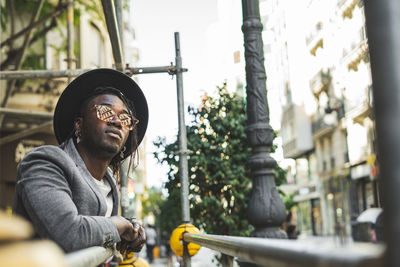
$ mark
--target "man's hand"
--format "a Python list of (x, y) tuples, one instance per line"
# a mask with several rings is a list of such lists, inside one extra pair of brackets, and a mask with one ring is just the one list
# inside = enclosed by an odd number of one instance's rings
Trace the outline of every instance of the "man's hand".
[(116, 226), (121, 238), (121, 242), (117, 244), (117, 248), (121, 253), (128, 252), (126, 253), (135, 252), (139, 252), (143, 247), (146, 241), (145, 232), (143, 228), (138, 222), (134, 221), (130, 221), (120, 216), (114, 216), (110, 217)]
[(121, 238), (122, 239), (129, 241), (133, 241), (137, 239), (138, 235), (138, 230), (137, 228), (135, 229), (132, 223), (128, 220), (123, 217), (119, 216), (112, 216), (111, 219), (113, 223), (114, 223)]

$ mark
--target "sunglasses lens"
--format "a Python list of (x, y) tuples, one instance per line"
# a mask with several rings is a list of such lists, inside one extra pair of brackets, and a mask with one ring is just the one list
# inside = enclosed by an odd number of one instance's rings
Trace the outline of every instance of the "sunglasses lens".
[(125, 126), (130, 126), (131, 124), (131, 118), (129, 114), (120, 114), (119, 117), (120, 120), (122, 125)]
[[(109, 122), (113, 120), (113, 119), (116, 114), (109, 106), (103, 105), (95, 105), (97, 112), (97, 118), (105, 122)], [(119, 120), (121, 121), (121, 125), (128, 128), (132, 130), (134, 126), (138, 123), (138, 119), (133, 119), (129, 114), (123, 113), (118, 115)]]
[(111, 121), (115, 115), (115, 113), (110, 107), (103, 105), (98, 105), (96, 106), (97, 112), (97, 116), (99, 119), (104, 121), (107, 122)]

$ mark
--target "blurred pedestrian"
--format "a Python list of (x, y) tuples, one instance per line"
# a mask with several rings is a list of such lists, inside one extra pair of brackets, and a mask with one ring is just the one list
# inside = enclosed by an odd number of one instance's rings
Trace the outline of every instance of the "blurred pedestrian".
[(286, 218), (286, 222), (285, 229), (289, 240), (290, 239), (297, 239), (297, 228), (296, 224), (292, 221), (293, 217), (292, 211), (289, 211)]
[(157, 234), (155, 228), (150, 224), (149, 224), (145, 227), (146, 239), (146, 249), (147, 257), (150, 263), (152, 263), (154, 259), (154, 254), (153, 250), (157, 243)]
[(59, 98), (54, 114), (54, 131), (60, 146), (41, 146), (28, 153), (19, 165), (14, 208), (15, 213), (23, 216), (33, 224), (38, 237), (55, 241), (64, 251), (68, 252), (92, 246), (112, 246), (116, 243), (121, 252), (140, 251), (145, 242), (145, 233), (141, 225), (117, 215), (119, 202), (117, 186), (121, 169), (121, 161), (132, 155), (131, 166), (138, 146), (142, 140), (147, 127), (148, 115), (147, 102), (139, 86), (128, 76), (118, 71), (110, 69), (97, 69), (82, 74), (70, 83)]

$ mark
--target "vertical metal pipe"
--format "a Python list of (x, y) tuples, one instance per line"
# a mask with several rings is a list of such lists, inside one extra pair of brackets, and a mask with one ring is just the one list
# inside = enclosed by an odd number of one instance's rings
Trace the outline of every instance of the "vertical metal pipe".
[(122, 5), (121, 0), (115, 0), (115, 7), (117, 23), (120, 36), (121, 47), (122, 49), (122, 54), (124, 54), (124, 46), (123, 29), (123, 18)]
[[(128, 189), (127, 187), (129, 176), (127, 173), (128, 170), (127, 165), (123, 164), (122, 167), (123, 171), (121, 174), (121, 182), (120, 180), (121, 188), (121, 215), (124, 217), (128, 217), (129, 205)], [(115, 6), (115, 15), (116, 17), (117, 27), (119, 34), (120, 44), (121, 54), (124, 55), (123, 37), (122, 24), (123, 23), (122, 18), (122, 7), (121, 0), (115, 0), (114, 4)]]
[[(67, 13), (67, 68), (68, 70), (72, 69), (74, 53), (73, 54), (74, 48), (74, 27), (73, 23), (74, 17), (74, 0), (68, 0)], [(71, 80), (71, 77), (68, 77), (68, 84)]]
[(127, 166), (124, 161), (124, 163), (121, 167), (122, 171), (121, 172), (120, 178), (121, 194), (121, 215), (124, 217), (129, 217), (129, 203), (128, 190), (127, 183), (128, 185), (129, 174), (127, 173), (129, 168)]
[(115, 64), (116, 69), (123, 72), (125, 68), (125, 63), (122, 49), (121, 38), (120, 39), (121, 34), (119, 31), (116, 16), (115, 5), (113, 0), (102, 0), (103, 11), (105, 16), (106, 23), (110, 38), (112, 48)]
[(366, 22), (371, 64), (376, 125), (378, 152), (378, 160), (380, 167), (380, 174), (383, 190), (383, 203), (384, 211), (383, 215), (384, 221), (384, 235), (387, 246), (387, 250), (385, 266), (400, 266), (400, 205), (400, 196), (399, 192), (400, 184), (400, 129), (399, 125), (400, 115), (400, 34), (398, 27), (400, 24), (400, 1), (396, 0), (382, 0), (380, 1), (364, 0), (365, 10)]
[[(182, 62), (180, 46), (180, 42), (179, 33), (175, 31), (175, 47), (176, 55), (175, 62), (177, 71), (176, 72), (177, 96), (178, 111), (179, 133), (179, 169), (181, 181), (181, 195), (182, 217), (182, 221), (186, 223), (190, 222), (189, 195), (188, 174), (187, 147), (187, 141), (185, 120), (184, 111), (185, 113), (184, 104), (183, 86), (182, 71)], [(190, 267), (191, 263), (186, 244), (184, 244), (184, 248), (183, 263), (185, 267)]]
[(251, 175), (253, 182), (253, 188), (249, 202), (248, 213), (248, 220), (255, 227), (255, 231), (251, 235), (256, 237), (273, 238), (286, 238), (286, 233), (279, 229), (286, 217), (285, 207), (276, 188), (274, 178), (274, 168), (277, 162), (269, 155), (274, 137), (274, 132), (269, 123), (269, 111), (267, 99), (266, 78), (264, 63), (263, 43), (261, 35), (262, 29), (262, 25), (260, 19), (259, 4), (259, 0), (242, 0), (243, 22), (242, 30), (244, 34), (245, 57), (246, 65), (247, 119), (248, 123), (247, 130), (247, 134), (252, 150), (252, 155), (249, 160), (249, 165), (251, 169)]

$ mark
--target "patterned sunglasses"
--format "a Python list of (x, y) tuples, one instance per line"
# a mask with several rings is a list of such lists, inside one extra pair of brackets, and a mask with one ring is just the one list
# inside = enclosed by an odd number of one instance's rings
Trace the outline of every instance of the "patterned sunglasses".
[(94, 108), (96, 108), (96, 112), (97, 118), (105, 122), (109, 122), (113, 120), (113, 118), (117, 115), (117, 116), (121, 122), (121, 125), (131, 130), (139, 123), (139, 120), (129, 114), (125, 113), (116, 114), (116, 113), (110, 106), (104, 105), (94, 105)]

